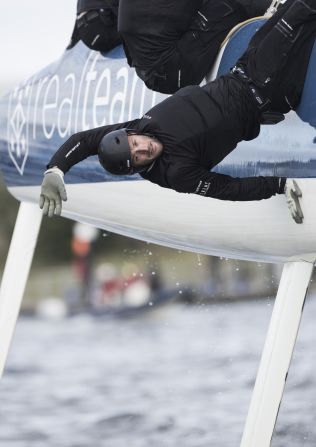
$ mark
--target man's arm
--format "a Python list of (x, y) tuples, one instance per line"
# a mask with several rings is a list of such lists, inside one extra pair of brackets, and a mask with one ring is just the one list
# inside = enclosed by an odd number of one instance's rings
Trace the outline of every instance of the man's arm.
[(112, 131), (123, 128), (130, 128), (140, 120), (135, 120), (128, 122), (104, 126), (85, 131), (79, 132), (73, 135), (58, 149), (49, 162), (47, 166), (48, 168), (57, 167), (65, 173), (73, 166), (81, 161), (82, 161), (90, 156), (98, 154), (98, 147), (103, 136)]
[(208, 197), (216, 198), (221, 200), (242, 201), (247, 201), (267, 199), (276, 194), (280, 194), (284, 193), (284, 188), (286, 179), (279, 177), (261, 177), (235, 178), (230, 176), (211, 172), (202, 167), (191, 167), (183, 167), (175, 173), (169, 181), (171, 187), (179, 192), (193, 193)]
[(61, 214), (62, 206), (62, 201), (67, 201), (67, 195), (64, 180), (64, 175), (71, 167), (90, 156), (97, 155), (99, 144), (104, 135), (114, 130), (122, 128), (130, 128), (137, 124), (138, 120), (106, 126), (105, 126), (77, 133), (71, 136), (57, 151), (53, 156), (47, 166), (47, 171), (45, 172), (43, 182), (41, 188), (40, 202), (39, 203), (44, 215), (52, 216)]
[(193, 193), (222, 200), (241, 201), (250, 201), (267, 199), (276, 194), (285, 194), (286, 202), (292, 218), (298, 224), (303, 223), (304, 217), (299, 200), (302, 196), (302, 193), (297, 182), (291, 178), (287, 179), (283, 177), (264, 177), (234, 178), (226, 175), (209, 172), (202, 168), (190, 169), (186, 176), (182, 170), (182, 177), (176, 175), (173, 180), (173, 189), (182, 192)]

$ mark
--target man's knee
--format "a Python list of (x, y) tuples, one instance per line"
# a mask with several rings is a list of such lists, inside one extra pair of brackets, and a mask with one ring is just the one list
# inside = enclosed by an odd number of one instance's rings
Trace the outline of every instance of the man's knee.
[(237, 24), (245, 20), (247, 17), (244, 10), (236, 0), (206, 0), (195, 14), (191, 24), (190, 29), (205, 33), (210, 32), (213, 34), (220, 32), (226, 33)]
[(144, 82), (149, 89), (160, 92), (160, 93), (171, 94), (175, 92), (182, 87), (181, 80), (182, 74), (181, 65), (181, 61), (180, 57), (178, 53), (171, 56), (165, 63), (160, 66), (146, 70), (136, 67), (136, 71), (138, 75)]
[(121, 40), (117, 28), (117, 17), (109, 10), (103, 9), (105, 10), (93, 10), (89, 11), (82, 17), (77, 20), (76, 27), (81, 40), (90, 48), (97, 51), (107, 52), (116, 46), (120, 44)]

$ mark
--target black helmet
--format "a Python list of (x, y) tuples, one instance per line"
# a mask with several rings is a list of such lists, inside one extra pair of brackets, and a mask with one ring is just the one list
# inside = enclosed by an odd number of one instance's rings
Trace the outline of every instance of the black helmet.
[(131, 156), (128, 138), (128, 132), (126, 128), (121, 129), (110, 132), (103, 137), (99, 145), (98, 152), (99, 160), (104, 169), (113, 174), (118, 175), (129, 175), (136, 172), (131, 163)]

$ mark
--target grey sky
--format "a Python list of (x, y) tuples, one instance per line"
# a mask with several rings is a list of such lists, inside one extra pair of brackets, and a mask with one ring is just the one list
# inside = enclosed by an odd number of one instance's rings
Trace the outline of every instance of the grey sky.
[(69, 41), (74, 24), (76, 7), (76, 0), (56, 0), (52, 1), (44, 0), (17, 0), (9, 2), (0, 0), (0, 49), (1, 59), (0, 82), (3, 84), (11, 85), (28, 77), (34, 73), (59, 57)]

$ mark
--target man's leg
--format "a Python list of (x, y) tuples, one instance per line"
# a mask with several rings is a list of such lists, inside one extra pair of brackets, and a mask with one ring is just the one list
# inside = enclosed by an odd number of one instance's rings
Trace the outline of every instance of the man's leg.
[(91, 10), (86, 12), (82, 17), (78, 19), (76, 24), (77, 32), (81, 40), (90, 48), (97, 51), (105, 52), (109, 51), (121, 43), (121, 40), (117, 30), (117, 14), (109, 8), (106, 8), (101, 10)]
[[(190, 28), (185, 32), (177, 42), (175, 50), (163, 67), (164, 76), (159, 77), (159, 73), (156, 74), (155, 84), (156, 90), (163, 91), (164, 85), (169, 84), (167, 93), (171, 93), (186, 85), (199, 84), (212, 68), (221, 45), (227, 35), (234, 26), (252, 17), (263, 15), (270, 5), (271, 0), (206, 0), (200, 8), (193, 18)], [(155, 76), (151, 78), (154, 80)]]
[(150, 88), (165, 93), (173, 93), (180, 88), (188, 85), (199, 84), (210, 70), (216, 58), (222, 42), (228, 33), (234, 26), (248, 18), (243, 8), (234, 0), (206, 0), (194, 15), (190, 25), (180, 37), (172, 44), (167, 57), (161, 65), (155, 67), (145, 81), (146, 85)]
[(203, 5), (193, 19), (190, 29), (186, 32), (178, 42), (177, 47), (181, 62), (181, 86), (193, 84), (199, 84), (211, 69), (215, 61), (221, 45), (227, 35), (233, 27), (242, 22), (248, 18), (243, 8), (234, 0), (208, 0)]
[[(237, 64), (245, 69), (252, 82), (260, 88), (260, 92), (271, 100), (275, 109), (284, 113), (297, 106), (300, 94), (304, 84), (304, 80), (316, 30), (316, 0), (289, 0), (280, 9), (258, 32), (251, 41), (247, 51), (240, 59)], [(293, 92), (289, 92), (289, 84), (294, 88)], [(294, 83), (293, 77), (297, 77)]]
[[(204, 0), (119, 0), (118, 29), (122, 37), (129, 65), (135, 67), (137, 74), (146, 84), (150, 88), (166, 93), (171, 93), (177, 90), (178, 80), (178, 62), (176, 46), (178, 40), (188, 29), (194, 16)], [(167, 80), (167, 73), (170, 74)]]

